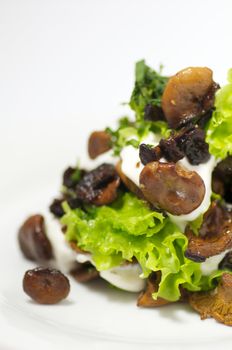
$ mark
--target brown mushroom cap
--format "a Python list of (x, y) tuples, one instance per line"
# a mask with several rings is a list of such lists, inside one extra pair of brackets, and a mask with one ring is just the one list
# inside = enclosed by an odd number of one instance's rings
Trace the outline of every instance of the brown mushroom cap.
[(232, 275), (228, 273), (224, 273), (218, 286), (216, 289), (210, 292), (199, 292), (191, 293), (189, 297), (189, 302), (193, 309), (197, 311), (200, 315), (202, 320), (211, 317), (224, 324), (232, 327)]
[(165, 88), (162, 98), (162, 108), (168, 122), (171, 127), (176, 128), (185, 122), (195, 117), (203, 114), (213, 107), (214, 101), (214, 94), (218, 87), (214, 82), (212, 77), (213, 73), (212, 70), (206, 67), (189, 67), (180, 71), (175, 75), (170, 78)]
[(35, 261), (42, 261), (49, 260), (53, 257), (52, 248), (51, 244), (47, 237), (45, 227), (43, 215), (37, 214), (36, 215), (30, 216), (23, 224), (20, 228), (18, 234), (18, 239), (20, 247), (23, 253), (26, 258)]
[(137, 306), (148, 307), (156, 307), (165, 305), (170, 303), (170, 301), (164, 299), (159, 297), (155, 300), (152, 296), (152, 294), (158, 291), (158, 288), (160, 280), (160, 274), (160, 272), (152, 273), (148, 278), (147, 281), (147, 285), (145, 291), (141, 292), (138, 298), (137, 302)]
[(111, 138), (109, 134), (107, 132), (103, 131), (95, 131), (90, 135), (88, 143), (88, 152), (91, 159), (94, 159), (101, 154), (111, 149)]
[[(188, 238), (188, 246), (185, 254), (190, 260), (201, 262), (212, 256), (219, 254), (223, 252), (228, 249), (232, 248), (232, 214), (224, 209), (224, 213), (219, 212), (219, 214), (215, 211), (215, 204), (213, 204), (205, 215), (204, 220), (209, 220), (208, 224), (203, 222), (199, 232), (204, 229), (204, 236), (196, 236), (188, 226), (185, 233)], [(213, 219), (217, 222), (220, 218), (220, 222), (213, 224), (209, 224)], [(214, 215), (213, 217), (210, 215)]]
[(145, 198), (154, 205), (174, 215), (188, 214), (198, 207), (201, 203), (205, 194), (205, 186), (201, 177), (194, 171), (187, 170), (177, 163), (150, 162), (145, 166), (140, 175), (140, 187)]

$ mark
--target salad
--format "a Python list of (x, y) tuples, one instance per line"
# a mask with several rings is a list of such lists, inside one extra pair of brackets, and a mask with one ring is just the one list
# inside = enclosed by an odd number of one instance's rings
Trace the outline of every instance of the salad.
[(67, 167), (63, 175), (61, 193), (50, 205), (50, 214), (37, 214), (27, 219), (20, 228), (18, 236), (20, 247), (25, 257), (48, 267), (56, 267), (65, 273), (70, 273), (79, 283), (102, 277), (117, 288), (140, 293), (136, 304), (141, 307), (156, 307), (179, 301), (188, 303), (204, 318), (211, 317), (227, 325), (232, 325), (232, 188), (232, 69), (228, 75), (228, 84), (221, 87), (214, 81), (212, 69), (204, 67), (187, 67), (169, 78), (150, 68), (143, 59), (135, 64), (135, 83), (129, 103), (134, 115), (133, 119), (126, 116), (119, 119), (116, 128), (108, 127), (104, 130), (92, 132), (88, 140), (88, 153), (74, 166)]

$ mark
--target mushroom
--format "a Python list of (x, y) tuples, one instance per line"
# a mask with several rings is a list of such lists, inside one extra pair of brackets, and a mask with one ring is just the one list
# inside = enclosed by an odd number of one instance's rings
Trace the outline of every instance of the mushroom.
[(174, 215), (188, 214), (198, 207), (201, 203), (205, 194), (205, 186), (201, 177), (194, 171), (187, 170), (179, 164), (177, 163), (149, 162), (143, 169), (140, 175), (140, 187), (144, 196), (151, 204), (160, 208)]
[(212, 70), (206, 67), (189, 67), (180, 71), (175, 75), (170, 78), (164, 90), (162, 98), (162, 108), (169, 125), (173, 128), (177, 128), (193, 118), (203, 115), (213, 107), (214, 103), (214, 95), (219, 86), (214, 82), (212, 77), (213, 73)]
[(88, 143), (88, 152), (91, 159), (95, 159), (97, 157), (101, 154), (111, 149), (111, 137), (107, 132), (103, 131), (95, 131), (90, 135)]
[(189, 302), (193, 309), (197, 311), (200, 315), (202, 320), (212, 317), (219, 322), (226, 324), (224, 325), (232, 326), (232, 275), (228, 273), (224, 273), (221, 278), (220, 282), (217, 288), (209, 292), (195, 292), (190, 294), (189, 298)]
[(44, 219), (42, 215), (37, 214), (30, 217), (25, 221), (19, 230), (18, 235), (18, 239), (20, 247), (25, 257), (30, 260), (37, 261), (44, 261), (49, 260), (53, 258), (52, 247), (50, 242), (47, 237), (44, 223)]
[(193, 233), (190, 227), (188, 226), (185, 233), (188, 238), (188, 246), (186, 251), (185, 256), (191, 260), (198, 262), (202, 262), (210, 257), (221, 253), (228, 249), (232, 248), (232, 228), (231, 213), (225, 209), (220, 208), (219, 206), (213, 203), (208, 211), (204, 214), (203, 222), (199, 230), (199, 235), (197, 236)]
[(85, 175), (79, 182), (76, 187), (75, 191), (77, 198), (85, 203), (92, 204), (99, 206), (109, 204), (115, 200), (117, 196), (117, 190), (120, 184), (120, 179), (113, 165), (107, 164), (102, 164), (102, 165), (91, 171)]
[(99, 278), (99, 273), (96, 269), (90, 262), (86, 262), (86, 263), (77, 264), (76, 268), (74, 269), (70, 272), (72, 276), (73, 276), (75, 280), (81, 283), (89, 282), (90, 281)]
[(157, 292), (160, 280), (160, 272), (154, 272), (148, 277), (147, 281), (147, 285), (145, 291), (141, 292), (138, 298), (137, 302), (137, 306), (148, 307), (156, 307), (165, 305), (170, 303), (169, 301), (159, 297), (155, 300), (152, 296), (153, 293)]

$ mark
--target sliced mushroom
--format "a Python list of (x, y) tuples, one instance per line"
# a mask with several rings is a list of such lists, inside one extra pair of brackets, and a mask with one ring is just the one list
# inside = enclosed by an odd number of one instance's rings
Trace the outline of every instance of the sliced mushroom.
[(95, 131), (90, 135), (88, 143), (88, 152), (91, 159), (95, 159), (97, 157), (101, 154), (111, 149), (111, 138), (109, 134), (107, 132), (103, 131)]
[(109, 164), (102, 164), (102, 165), (91, 171), (85, 175), (76, 187), (76, 194), (77, 198), (85, 203), (89, 203), (97, 205), (104, 205), (112, 203), (116, 199), (117, 195), (117, 190), (120, 184), (120, 180), (114, 166)]
[(93, 200), (93, 204), (100, 206), (112, 203), (117, 197), (117, 190), (120, 184), (120, 178), (118, 177), (113, 181), (106, 185), (106, 187), (102, 189), (101, 193)]
[(162, 108), (170, 127), (177, 128), (193, 118), (203, 115), (213, 107), (214, 103), (214, 96), (218, 86), (213, 80), (212, 76), (213, 74), (212, 70), (206, 67), (189, 67), (180, 71), (175, 75), (169, 79), (162, 96)]
[(23, 253), (26, 258), (35, 261), (43, 261), (52, 259), (53, 255), (52, 251), (52, 247), (47, 237), (44, 223), (44, 219), (42, 215), (37, 214), (30, 217), (24, 222), (19, 231), (18, 235), (18, 239), (20, 247)]
[(200, 314), (202, 320), (208, 318), (212, 317), (219, 322), (226, 324), (224, 325), (232, 326), (232, 275), (228, 273), (224, 273), (219, 284), (217, 288), (212, 291), (208, 292), (197, 292), (190, 294), (189, 301), (190, 305)]
[(153, 273), (148, 277), (147, 282), (146, 290), (142, 292), (141, 293), (138, 298), (137, 302), (137, 306), (148, 307), (156, 307), (165, 305), (170, 303), (170, 302), (164, 299), (159, 297), (155, 300), (152, 296), (152, 294), (158, 291), (158, 288), (160, 280), (160, 272), (155, 272), (157, 273)]
[(219, 264), (218, 268), (221, 270), (228, 270), (232, 271), (232, 251), (228, 252)]
[(214, 170), (213, 174), (212, 183), (213, 191), (221, 195), (227, 202), (232, 203), (232, 156), (229, 156), (217, 164), (216, 168)]
[(139, 156), (142, 163), (144, 165), (148, 164), (150, 162), (154, 161), (158, 161), (161, 159), (162, 155), (162, 154), (161, 150), (159, 146), (154, 147), (150, 147), (149, 145), (141, 143), (139, 147)]
[(173, 163), (151, 162), (145, 166), (140, 175), (140, 187), (145, 198), (154, 205), (174, 215), (181, 215), (190, 213), (200, 205), (205, 195), (205, 186), (201, 177), (194, 171), (187, 170), (177, 163), (178, 164)]
[(205, 215), (204, 221), (200, 229), (200, 231), (203, 236), (196, 236), (188, 226), (185, 233), (188, 238), (188, 246), (186, 251), (185, 256), (190, 259), (197, 262), (202, 262), (210, 257), (221, 253), (228, 249), (232, 248), (232, 219), (231, 213), (228, 212), (222, 213), (222, 211), (215, 207), (211, 207), (209, 211)]
[(116, 166), (116, 170), (121, 180), (124, 184), (129, 190), (130, 191), (135, 194), (140, 198), (144, 199), (144, 196), (142, 192), (138, 186), (132, 181), (122, 172), (121, 161), (119, 161)]
[(75, 279), (76, 280), (81, 283), (89, 282), (90, 281), (99, 278), (99, 273), (96, 269), (91, 263), (87, 262), (86, 263), (80, 264), (77, 265), (75, 269), (74, 269), (70, 272), (71, 274)]

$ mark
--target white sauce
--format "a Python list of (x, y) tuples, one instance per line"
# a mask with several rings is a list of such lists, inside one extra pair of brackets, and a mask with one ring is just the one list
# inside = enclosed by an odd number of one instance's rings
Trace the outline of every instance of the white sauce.
[(214, 271), (218, 269), (218, 266), (221, 261), (222, 261), (225, 256), (230, 250), (230, 249), (227, 250), (217, 255), (211, 257), (207, 259), (206, 260), (205, 262), (201, 263), (200, 267), (203, 275), (209, 275)]
[(56, 268), (60, 270), (65, 273), (67, 273), (75, 267), (76, 257), (76, 252), (73, 251), (65, 240), (64, 234), (62, 233), (61, 228), (59, 222), (50, 215), (46, 214), (45, 218), (45, 223), (47, 236), (52, 246), (54, 258), (54, 260), (50, 262), (51, 266)]
[(121, 289), (132, 292), (138, 292), (142, 291), (145, 287), (145, 280), (140, 277), (140, 276), (142, 272), (141, 267), (137, 264), (128, 264), (126, 265), (118, 266), (105, 271), (101, 271), (100, 274), (101, 277), (109, 282), (115, 286), (116, 286)]
[[(138, 292), (142, 291), (145, 287), (145, 280), (140, 277), (142, 273), (141, 267), (137, 264), (125, 264), (127, 265), (122, 265), (106, 270), (100, 272), (100, 276), (107, 281), (113, 285), (123, 290), (131, 292)], [(94, 265), (90, 254), (85, 254), (77, 253), (76, 260), (80, 263), (84, 263), (90, 261)]]

